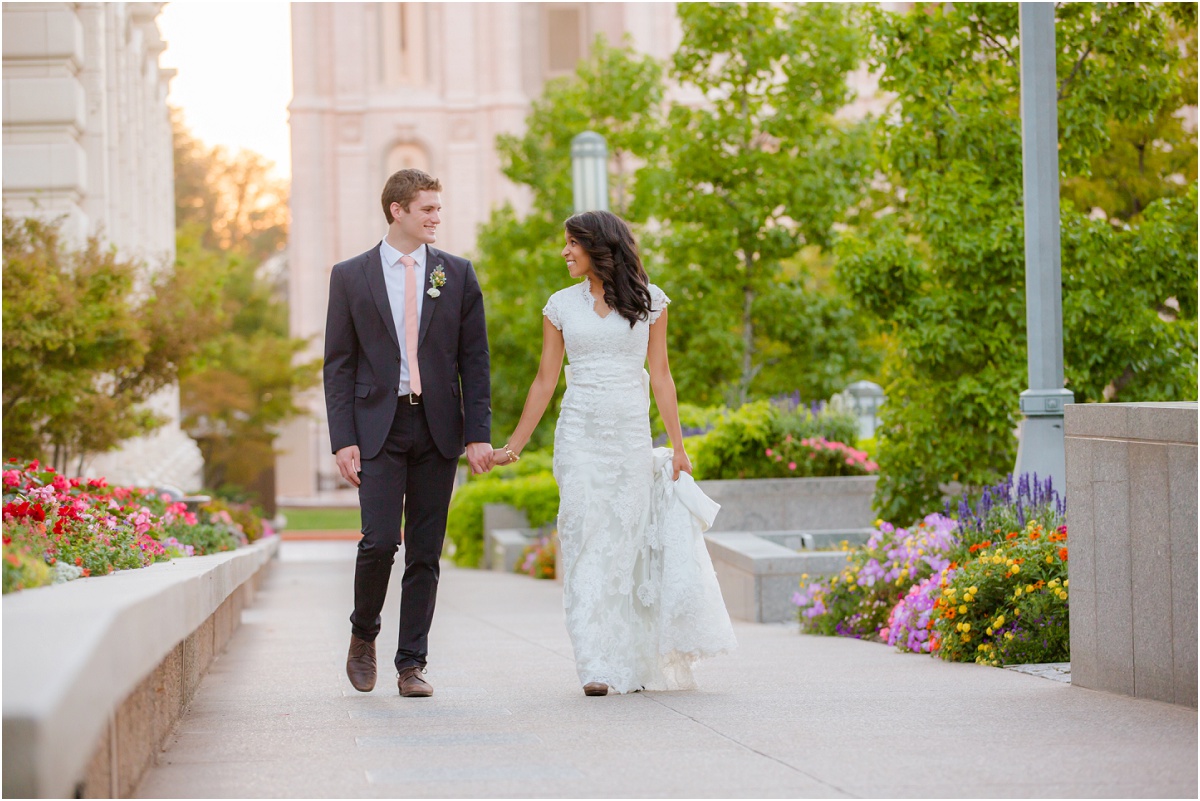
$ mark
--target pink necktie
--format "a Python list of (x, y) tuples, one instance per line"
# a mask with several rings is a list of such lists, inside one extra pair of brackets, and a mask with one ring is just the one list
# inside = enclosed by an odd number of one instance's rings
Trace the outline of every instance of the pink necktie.
[(417, 305), (417, 292), (415, 272), (416, 260), (404, 254), (400, 259), (405, 268), (405, 342), (407, 358), (409, 368), (410, 388), (411, 393), (418, 395), (422, 394), (419, 366), (417, 357), (419, 324)]

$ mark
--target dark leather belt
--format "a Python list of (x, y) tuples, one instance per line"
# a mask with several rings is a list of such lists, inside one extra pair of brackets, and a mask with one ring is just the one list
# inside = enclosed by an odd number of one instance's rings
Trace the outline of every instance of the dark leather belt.
[(422, 404), (422, 397), (423, 396), (411, 393), (410, 394), (398, 396), (401, 403), (407, 401), (409, 405), (417, 406)]

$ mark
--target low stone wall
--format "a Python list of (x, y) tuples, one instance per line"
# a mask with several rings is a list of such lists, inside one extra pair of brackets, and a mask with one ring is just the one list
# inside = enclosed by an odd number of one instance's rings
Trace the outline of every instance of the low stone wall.
[(150, 567), (11, 594), (3, 600), (3, 797), (125, 797), (131, 794), (194, 692), (213, 658), (223, 650), (279, 548), (279, 538), (271, 537), (236, 551), (157, 564)]
[(697, 481), (700, 488), (722, 507), (712, 528), (716, 531), (842, 530), (869, 527), (875, 517), (870, 506), (878, 478), (874, 476), (854, 476), (850, 477), (714, 480)]
[(791, 600), (803, 576), (814, 578), (836, 574), (846, 565), (846, 553), (842, 551), (797, 551), (778, 542), (778, 532), (710, 532), (704, 536), (728, 612), (732, 618), (754, 622), (782, 622), (796, 619), (796, 609)]
[(1071, 681), (1077, 686), (1197, 707), (1197, 403), (1191, 403), (1069, 404), (1065, 411), (1066, 473), (1069, 531)]

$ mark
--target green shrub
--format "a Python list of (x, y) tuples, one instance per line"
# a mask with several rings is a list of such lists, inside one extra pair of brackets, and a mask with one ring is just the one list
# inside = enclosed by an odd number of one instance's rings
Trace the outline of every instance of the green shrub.
[(837, 460), (820, 458), (817, 465), (804, 464), (804, 470), (797, 470), (802, 460), (795, 460), (797, 468), (789, 468), (793, 460), (774, 459), (774, 450), (782, 445), (800, 447), (800, 440), (822, 438), (827, 441), (849, 444), (856, 441), (857, 421), (852, 412), (825, 407), (815, 411), (789, 400), (781, 402), (763, 400), (746, 404), (735, 410), (723, 412), (713, 428), (704, 435), (695, 453), (691, 446), (696, 437), (687, 441), (697, 479), (765, 478), (804, 475), (824, 476), (828, 475), (865, 474), (867, 470), (844, 470)]
[[(544, 471), (511, 477), (493, 476), (497, 471), (475, 478), (456, 490), (450, 505), (447, 523), (447, 535), (450, 545), (450, 557), (460, 566), (479, 567), (483, 554), (483, 505), (491, 503), (507, 503), (524, 511), (532, 527), (539, 527), (556, 519), (559, 499), (558, 489), (551, 472)], [(516, 467), (525, 462), (527, 457), (523, 457)]]

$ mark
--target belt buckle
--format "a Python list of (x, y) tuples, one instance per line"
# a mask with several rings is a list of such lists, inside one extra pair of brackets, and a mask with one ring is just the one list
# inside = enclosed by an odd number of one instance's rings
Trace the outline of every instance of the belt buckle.
[(409, 404), (411, 406), (416, 406), (420, 405), (420, 396), (410, 392), (408, 396)]

